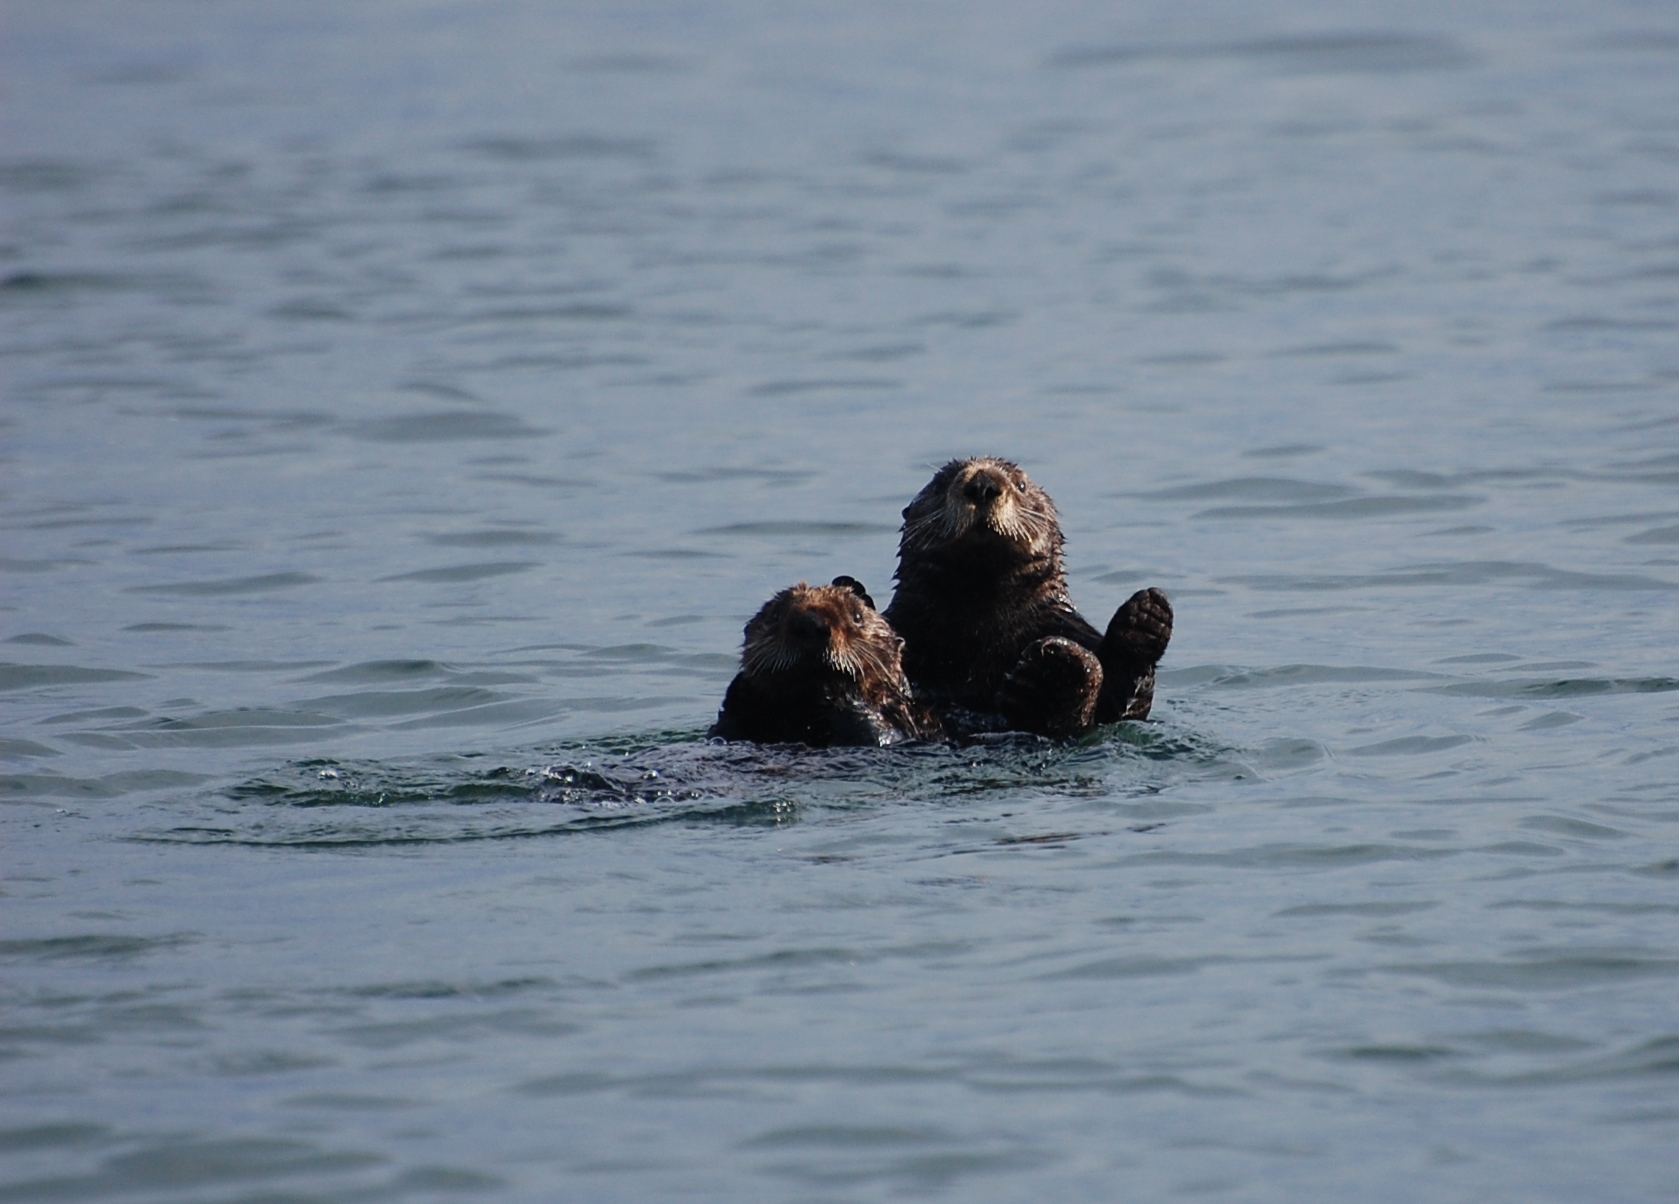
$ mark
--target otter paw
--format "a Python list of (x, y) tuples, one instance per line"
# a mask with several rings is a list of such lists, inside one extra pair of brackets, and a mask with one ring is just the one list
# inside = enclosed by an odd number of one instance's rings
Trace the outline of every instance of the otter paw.
[(1172, 634), (1173, 614), (1171, 606), (1164, 593), (1152, 587), (1138, 591), (1116, 610), (1108, 626), (1101, 649), (1101, 660), (1108, 664), (1133, 666), (1138, 670), (1150, 668), (1161, 659), (1166, 650)]
[(1095, 655), (1071, 640), (1060, 637), (1044, 637), (1028, 647), (999, 690), (998, 707), (1014, 728), (1052, 737), (1062, 738), (1078, 735), (1094, 726), (1094, 715), (1103, 680), (1103, 668)]

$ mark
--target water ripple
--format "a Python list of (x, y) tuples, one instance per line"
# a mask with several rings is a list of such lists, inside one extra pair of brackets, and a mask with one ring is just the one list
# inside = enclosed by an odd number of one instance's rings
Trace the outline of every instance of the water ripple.
[(1632, 591), (1671, 591), (1679, 587), (1673, 581), (1630, 573), (1595, 573), (1567, 570), (1532, 562), (1468, 561), (1425, 563), (1371, 574), (1313, 575), (1254, 574), (1230, 578), (1235, 582), (1265, 591), (1326, 591), (1447, 586), (1471, 586), (1510, 582), (1541, 590)]
[(1046, 64), (1055, 68), (1084, 68), (1122, 66), (1138, 63), (1230, 59), (1250, 62), (1289, 74), (1386, 74), (1464, 69), (1478, 60), (1452, 38), (1380, 31), (1357, 31), (1224, 42), (1199, 42), (1142, 44), (1072, 48), (1055, 53)]
[[(0, 269), (0, 649), (0, 847), (5, 848), (0, 1034), (13, 1126), (0, 1131), (1, 1199), (1049, 1198), (1331, 1198), (1364, 1181), (1423, 1199), (1671, 1197), (1679, 833), (1679, 674), (1669, 596), (1679, 582), (1675, 18), (1662, 6), (1432, 4), (1389, 17), (1336, 0), (1292, 13), (1247, 6), (965, 6), (957, 23), (915, 5), (840, 6), (334, 5), (100, 6), (10, 6)], [(854, 572), (888, 593), (901, 510), (941, 462), (973, 452), (1015, 457), (1056, 498), (1075, 582), (1168, 591), (1179, 616), (1152, 717), (1064, 746), (1024, 737), (882, 750), (753, 749), (705, 742), (754, 604), (784, 583)]]

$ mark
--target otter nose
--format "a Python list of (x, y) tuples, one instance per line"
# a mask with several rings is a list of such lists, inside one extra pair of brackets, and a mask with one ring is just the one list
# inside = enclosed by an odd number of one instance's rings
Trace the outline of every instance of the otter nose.
[(825, 644), (828, 637), (828, 626), (822, 615), (806, 610), (791, 616), (788, 622), (788, 634), (799, 641)]
[(1002, 491), (1002, 484), (995, 476), (987, 472), (980, 472), (971, 477), (964, 485), (962, 489), (963, 496), (972, 503), (979, 506), (985, 505), (996, 499)]

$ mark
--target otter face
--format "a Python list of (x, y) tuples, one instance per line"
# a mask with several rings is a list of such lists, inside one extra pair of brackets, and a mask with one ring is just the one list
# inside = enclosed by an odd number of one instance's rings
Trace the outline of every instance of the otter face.
[(896, 683), (902, 679), (901, 656), (902, 640), (870, 604), (866, 594), (846, 577), (833, 585), (812, 587), (802, 582), (773, 596), (746, 625), (742, 667), (749, 676), (792, 671), (832, 671), (857, 681), (876, 680)]
[(1013, 462), (995, 458), (977, 458), (947, 462), (904, 511), (899, 555), (910, 556), (964, 543), (1001, 544), (1028, 560), (1052, 557), (1059, 553), (1060, 535), (1055, 509), (1048, 496)]

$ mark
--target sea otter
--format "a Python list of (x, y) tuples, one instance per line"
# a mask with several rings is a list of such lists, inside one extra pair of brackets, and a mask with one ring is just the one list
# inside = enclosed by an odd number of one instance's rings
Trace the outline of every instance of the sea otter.
[(746, 625), (740, 671), (729, 687), (710, 737), (766, 743), (801, 743), (813, 746), (893, 744), (906, 739), (935, 738), (941, 730), (930, 712), (915, 701), (900, 660), (903, 641), (877, 611), (865, 588), (853, 578), (841, 576), (828, 586), (796, 585), (773, 596)]
[(997, 458), (975, 458), (948, 462), (903, 511), (896, 593), (884, 616), (904, 641), (903, 666), (919, 698), (935, 710), (953, 732), (1007, 728), (1061, 738), (1077, 736), (1100, 724), (1147, 716), (1152, 703), (1156, 665), (1164, 653), (1172, 631), (1172, 610), (1164, 594), (1153, 588), (1138, 591), (1116, 611), (1103, 634), (1076, 612), (1068, 595), (1062, 560), (1063, 538), (1052, 501), (1016, 464)]

